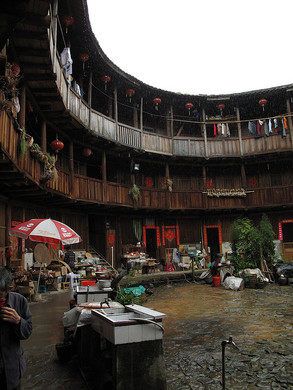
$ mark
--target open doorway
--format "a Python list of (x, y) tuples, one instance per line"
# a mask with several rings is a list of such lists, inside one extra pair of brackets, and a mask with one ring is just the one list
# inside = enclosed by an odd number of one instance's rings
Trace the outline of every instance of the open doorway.
[(215, 257), (218, 253), (221, 253), (222, 233), (221, 229), (221, 225), (220, 224), (218, 225), (204, 225), (204, 245), (205, 247), (210, 249), (210, 253), (209, 251), (211, 261), (213, 261)]
[(292, 262), (293, 260), (293, 220), (284, 220), (279, 224), (279, 228), (280, 234), (279, 232), (280, 237), (279, 238), (284, 242), (282, 243), (283, 249), (283, 256), (284, 260)]
[(143, 226), (143, 240), (145, 244), (146, 248), (146, 253), (148, 254), (150, 258), (157, 258), (157, 249), (160, 244), (160, 238), (159, 227), (155, 226)]

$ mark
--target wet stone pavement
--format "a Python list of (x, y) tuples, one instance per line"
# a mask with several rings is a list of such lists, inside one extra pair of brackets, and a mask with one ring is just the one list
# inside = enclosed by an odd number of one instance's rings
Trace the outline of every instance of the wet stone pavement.
[(249, 289), (239, 292), (230, 291), (205, 285), (186, 284), (179, 286), (163, 287), (158, 289), (147, 302), (147, 306), (166, 313), (164, 343), (164, 347), (167, 376), (168, 390), (209, 389), (221, 389), (221, 341), (227, 339), (231, 335), (239, 348), (239, 351), (228, 345), (226, 349), (226, 389), (293, 389), (293, 355), (292, 330), (293, 286), (285, 286), (281, 287), (272, 285), (260, 290)]
[[(168, 390), (221, 389), (221, 341), (232, 335), (240, 350), (235, 350), (228, 345), (226, 349), (226, 389), (293, 389), (293, 358), (292, 329), (293, 286), (268, 286), (260, 291), (247, 289), (241, 292), (235, 292), (209, 286), (188, 283), (180, 285), (163, 286), (156, 289), (154, 294), (148, 298), (146, 305), (167, 314), (164, 324), (165, 328), (164, 345)], [(75, 361), (62, 366), (56, 359), (55, 344), (62, 340), (63, 332), (61, 320), (63, 312), (67, 310), (69, 297), (67, 293), (47, 295), (46, 302), (31, 304), (34, 328), (32, 337), (23, 343), (28, 364), (28, 368), (22, 382), (23, 390), (62, 389), (82, 390), (86, 388)]]

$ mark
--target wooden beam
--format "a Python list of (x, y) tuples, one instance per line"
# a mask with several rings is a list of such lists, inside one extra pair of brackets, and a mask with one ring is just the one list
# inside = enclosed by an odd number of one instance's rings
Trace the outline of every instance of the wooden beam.
[[(9, 202), (8, 202), (5, 207), (5, 225), (6, 229), (5, 230), (5, 247), (7, 247), (11, 245), (10, 233), (11, 223), (11, 206)], [(6, 259), (5, 263), (6, 266), (10, 266), (10, 257), (7, 256)]]

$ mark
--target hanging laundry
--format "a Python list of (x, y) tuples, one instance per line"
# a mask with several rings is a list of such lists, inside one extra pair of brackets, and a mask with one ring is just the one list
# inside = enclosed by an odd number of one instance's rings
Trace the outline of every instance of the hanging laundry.
[(275, 132), (277, 132), (278, 126), (279, 128), (278, 120), (279, 119), (275, 118), (273, 119)]
[(268, 122), (268, 128), (269, 134), (272, 134), (273, 132), (272, 126), (272, 122), (271, 117)]
[(65, 73), (66, 78), (67, 77), (72, 74), (72, 67), (73, 61), (71, 57), (70, 47), (65, 47), (62, 52), (60, 56), (61, 58), (61, 64)]
[(230, 137), (230, 132), (229, 125), (227, 122), (226, 127), (226, 137)]
[(283, 120), (285, 130), (288, 130), (288, 122), (286, 117), (284, 117)]
[(223, 124), (219, 123), (217, 125), (217, 131), (218, 135), (222, 135), (222, 125)]
[(249, 121), (248, 124), (248, 130), (250, 134), (255, 135), (256, 135), (256, 123), (253, 121)]
[(217, 127), (215, 123), (213, 126), (213, 137), (216, 137), (217, 135)]
[(257, 136), (261, 136), (263, 131), (264, 123), (264, 121), (260, 120), (258, 120), (256, 126), (256, 130)]
[(282, 130), (281, 135), (282, 137), (286, 137), (287, 133), (286, 135), (286, 128), (288, 128), (287, 120), (284, 116), (284, 118), (282, 118)]
[(269, 123), (270, 122), (266, 121), (264, 123), (264, 131), (266, 136), (269, 136), (270, 135), (269, 130)]
[(224, 136), (226, 136), (226, 124), (224, 123), (222, 123), (222, 130), (221, 134)]

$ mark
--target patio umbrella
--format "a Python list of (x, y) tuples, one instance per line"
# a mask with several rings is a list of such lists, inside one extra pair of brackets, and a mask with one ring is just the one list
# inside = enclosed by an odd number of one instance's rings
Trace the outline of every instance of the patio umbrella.
[(10, 229), (10, 235), (18, 237), (24, 239), (28, 239), (28, 238), (32, 241), (54, 244), (62, 243), (64, 245), (69, 245), (81, 242), (81, 238), (75, 231), (65, 224), (61, 222), (55, 220), (49, 219), (31, 219), (31, 220), (23, 222), (14, 227)]

